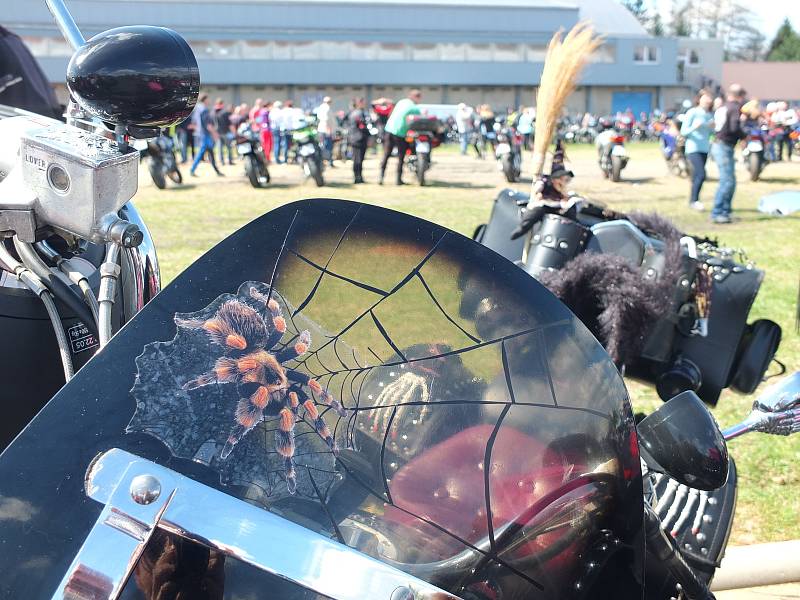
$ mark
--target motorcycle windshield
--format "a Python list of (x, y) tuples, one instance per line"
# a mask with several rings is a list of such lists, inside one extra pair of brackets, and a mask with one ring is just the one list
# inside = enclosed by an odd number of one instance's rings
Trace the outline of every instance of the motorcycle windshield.
[[(87, 470), (94, 457), (117, 447), (219, 490), (296, 523), (458, 595), (474, 598), (566, 598), (613, 587), (612, 597), (640, 596), (642, 561), (642, 487), (633, 417), (622, 380), (601, 346), (559, 301), (518, 267), (488, 249), (440, 226), (377, 207), (335, 200), (313, 200), (284, 205), (239, 230), (192, 265), (135, 317), (45, 408), (0, 458), (0, 597), (50, 598), (103, 507), (83, 489)], [(296, 557), (307, 569), (320, 569), (313, 556)]]

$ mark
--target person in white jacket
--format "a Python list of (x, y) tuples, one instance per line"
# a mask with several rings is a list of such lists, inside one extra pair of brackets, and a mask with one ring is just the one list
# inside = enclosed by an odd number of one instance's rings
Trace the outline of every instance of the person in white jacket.
[(318, 120), (317, 129), (322, 144), (323, 154), (323, 158), (328, 160), (331, 167), (333, 167), (333, 138), (335, 130), (334, 115), (331, 108), (331, 98), (327, 96), (323, 98), (322, 104), (315, 109), (315, 113)]
[(455, 118), (456, 124), (460, 139), (461, 154), (466, 156), (469, 139), (473, 129), (474, 115), (474, 109), (462, 102), (458, 106)]

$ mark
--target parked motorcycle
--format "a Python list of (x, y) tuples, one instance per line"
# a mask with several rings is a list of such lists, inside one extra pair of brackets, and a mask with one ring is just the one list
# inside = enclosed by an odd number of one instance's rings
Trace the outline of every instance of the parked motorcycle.
[(522, 136), (518, 133), (514, 127), (506, 126), (498, 131), (497, 144), (495, 151), (496, 157), (500, 163), (504, 174), (508, 182), (511, 183), (518, 181), (521, 172), (522, 154)]
[(597, 135), (595, 142), (598, 153), (598, 163), (605, 179), (607, 178), (614, 182), (621, 182), (621, 172), (627, 165), (629, 158), (625, 148), (625, 137), (613, 129), (608, 129)]
[(166, 189), (166, 179), (168, 178), (177, 184), (181, 184), (183, 180), (175, 155), (175, 142), (171, 135), (165, 134), (150, 140), (144, 141), (144, 148), (141, 152), (143, 157), (147, 162), (148, 170), (154, 183), (158, 189)]
[(296, 161), (300, 164), (307, 178), (312, 178), (318, 187), (324, 186), (322, 151), (318, 142), (318, 134), (314, 124), (309, 122), (298, 128), (291, 131), (293, 146), (295, 150)]
[(768, 161), (765, 153), (766, 133), (759, 128), (755, 127), (748, 130), (747, 135), (743, 143), (742, 158), (748, 171), (751, 181), (758, 181), (761, 174)]
[(575, 218), (552, 214), (533, 224), (528, 234), (511, 241), (511, 232), (517, 229), (530, 196), (507, 189), (496, 198), (489, 222), (476, 230), (473, 238), (520, 266), (532, 276), (547, 282), (605, 345), (624, 372), (653, 384), (663, 400), (690, 389), (711, 405), (716, 404), (722, 389), (731, 386), (743, 393), (752, 393), (762, 381), (780, 345), (781, 329), (775, 322), (761, 319), (748, 324), (747, 317), (765, 274), (740, 254), (713, 241), (689, 236), (657, 216), (619, 213), (575, 197)]
[(250, 183), (254, 188), (260, 188), (267, 187), (271, 179), (264, 155), (259, 133), (255, 131), (249, 121), (245, 121), (238, 127), (236, 141), (238, 155), (243, 159), (245, 172)]
[(439, 137), (442, 127), (441, 121), (435, 117), (420, 116), (414, 119), (406, 135), (406, 141), (409, 145), (407, 167), (415, 174), (420, 185), (424, 186), (426, 182), (425, 176), (431, 165), (432, 150), (441, 144)]
[(691, 167), (685, 153), (685, 140), (681, 135), (676, 136), (664, 130), (659, 137), (663, 156), (671, 173), (679, 177), (691, 177)]

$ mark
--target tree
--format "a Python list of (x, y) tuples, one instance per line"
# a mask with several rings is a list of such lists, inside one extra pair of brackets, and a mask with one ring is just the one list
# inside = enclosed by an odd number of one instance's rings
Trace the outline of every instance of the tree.
[(766, 55), (766, 60), (771, 61), (800, 61), (800, 35), (794, 31), (788, 18), (786, 18), (776, 34), (770, 45)]
[(649, 22), (648, 31), (650, 34), (656, 37), (661, 37), (665, 35), (665, 30), (661, 16), (659, 12), (656, 12)]
[(763, 59), (764, 55), (764, 44), (766, 40), (765, 36), (757, 29), (753, 27), (749, 27), (739, 33), (732, 46), (726, 50), (726, 55), (729, 60), (740, 61), (758, 61)]
[(649, 22), (649, 18), (647, 9), (644, 0), (623, 0), (623, 4), (640, 23), (646, 27)]
[(690, 37), (692, 33), (691, 30), (689, 8), (689, 2), (680, 2), (677, 0), (673, 0), (670, 15), (670, 30), (672, 34), (677, 37)]

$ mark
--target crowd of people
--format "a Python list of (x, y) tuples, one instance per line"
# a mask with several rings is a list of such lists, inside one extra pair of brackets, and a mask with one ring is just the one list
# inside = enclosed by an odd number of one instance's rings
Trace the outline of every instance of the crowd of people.
[[(234, 164), (237, 133), (244, 123), (258, 133), (266, 162), (280, 164), (292, 160), (292, 132), (302, 127), (314, 127), (325, 162), (335, 167), (334, 144), (346, 138), (348, 157), (353, 159), (353, 183), (364, 183), (363, 164), (369, 141), (377, 139), (384, 147), (379, 169), (379, 183), (383, 184), (389, 160), (397, 155), (396, 184), (403, 185), (403, 165), (408, 146), (406, 136), (411, 118), (420, 114), (421, 91), (414, 89), (395, 104), (391, 99), (379, 98), (368, 102), (363, 98), (354, 98), (348, 111), (335, 111), (328, 95), (312, 111), (303, 111), (290, 100), (276, 101), (256, 99), (252, 107), (245, 103), (234, 106), (219, 99), (211, 106), (207, 94), (202, 94), (192, 115), (176, 127), (181, 163), (193, 158), (189, 174), (193, 175), (205, 157), (218, 175), (223, 176), (216, 162)], [(704, 211), (700, 196), (706, 177), (706, 164), (709, 156), (716, 162), (720, 177), (710, 217), (716, 224), (732, 221), (732, 204), (736, 187), (735, 148), (749, 133), (756, 129), (763, 135), (766, 159), (770, 161), (792, 160), (794, 142), (800, 135), (800, 110), (789, 107), (786, 102), (771, 102), (763, 106), (755, 99), (748, 100), (742, 87), (734, 84), (723, 98), (701, 89), (693, 103), (686, 103), (676, 111), (636, 115), (629, 110), (605, 117), (587, 113), (563, 117), (556, 136), (563, 141), (592, 141), (602, 129), (613, 128), (628, 139), (659, 137), (681, 140), (691, 176), (689, 206)], [(513, 128), (525, 149), (530, 149), (536, 126), (536, 107), (509, 108), (498, 115), (487, 103), (473, 108), (461, 102), (452, 114), (443, 119), (443, 136), (459, 142), (462, 155), (471, 147), (480, 158), (496, 145), (498, 130), (502, 127)]]
[(194, 177), (200, 164), (206, 159), (218, 176), (224, 176), (217, 164), (235, 164), (235, 141), (242, 125), (246, 124), (259, 135), (262, 152), (267, 163), (283, 164), (292, 160), (292, 133), (304, 127), (313, 127), (324, 157), (330, 167), (334, 167), (334, 143), (344, 135), (347, 142), (348, 157), (353, 161), (354, 184), (364, 183), (363, 163), (371, 136), (379, 137), (384, 149), (384, 155), (381, 161), (379, 183), (383, 183), (388, 161), (397, 149), (398, 165), (396, 183), (402, 184), (403, 162), (408, 145), (406, 139), (409, 118), (421, 113), (417, 106), (422, 96), (418, 89), (409, 90), (408, 96), (396, 103), (386, 98), (375, 99), (368, 106), (366, 99), (359, 97), (353, 99), (349, 111), (333, 111), (330, 97), (324, 97), (320, 105), (310, 111), (303, 111), (290, 100), (278, 101), (256, 99), (252, 107), (245, 103), (234, 106), (219, 99), (211, 106), (207, 94), (202, 93), (192, 114), (175, 128), (181, 164), (187, 164), (192, 159), (190, 174)]
[(765, 107), (756, 99), (748, 100), (746, 92), (738, 83), (730, 86), (725, 96), (714, 97), (708, 90), (700, 90), (689, 109), (666, 118), (662, 131), (669, 140), (679, 140), (684, 144), (683, 151), (690, 166), (691, 182), (689, 206), (698, 210), (705, 210), (699, 197), (706, 178), (706, 165), (709, 155), (716, 164), (719, 172), (719, 183), (711, 212), (711, 220), (719, 224), (730, 223), (732, 219), (732, 204), (736, 188), (736, 150), (748, 136), (757, 138), (762, 146), (765, 160), (769, 162), (792, 161), (794, 143), (800, 136), (800, 112), (794, 108), (790, 108), (787, 102), (770, 102)]

